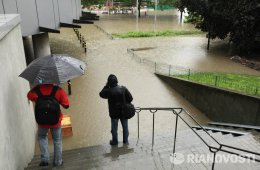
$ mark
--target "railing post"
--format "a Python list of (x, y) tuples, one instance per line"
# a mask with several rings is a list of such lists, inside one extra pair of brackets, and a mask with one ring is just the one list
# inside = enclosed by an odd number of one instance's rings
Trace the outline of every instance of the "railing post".
[(258, 92), (258, 87), (256, 87), (255, 94), (256, 96)]
[(214, 170), (215, 161), (216, 153), (215, 151), (213, 157), (212, 170)]
[(169, 65), (169, 76), (171, 76), (171, 65)]
[(137, 117), (137, 119), (138, 123), (137, 121), (138, 125), (138, 141), (139, 139), (139, 111), (137, 114), (138, 119)]
[(153, 124), (152, 137), (152, 149), (153, 151), (154, 141), (154, 123), (155, 117), (155, 113), (153, 113)]
[(176, 117), (175, 130), (174, 139), (173, 152), (173, 157), (175, 153), (176, 143), (177, 129), (178, 125), (177, 127), (178, 123), (178, 116), (179, 116), (177, 112), (175, 112)]
[(190, 68), (188, 71), (188, 81), (190, 78)]
[(215, 80), (215, 86), (217, 86), (217, 82), (218, 78), (216, 75)]

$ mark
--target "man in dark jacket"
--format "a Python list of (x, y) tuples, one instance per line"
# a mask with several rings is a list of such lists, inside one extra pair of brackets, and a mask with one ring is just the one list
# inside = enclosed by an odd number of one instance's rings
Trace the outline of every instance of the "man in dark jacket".
[(130, 103), (133, 99), (131, 94), (126, 87), (119, 86), (117, 78), (114, 74), (109, 75), (109, 76), (106, 84), (100, 93), (99, 92), (100, 97), (105, 98), (103, 99), (108, 99), (109, 113), (111, 120), (111, 126), (112, 140), (110, 141), (110, 145), (117, 145), (118, 143), (118, 134), (117, 136), (118, 122), (120, 118), (123, 130), (123, 143), (127, 145), (128, 145), (128, 138), (129, 134), (128, 127), (128, 119), (125, 119), (121, 116), (123, 100), (123, 90), (125, 94), (125, 100)]

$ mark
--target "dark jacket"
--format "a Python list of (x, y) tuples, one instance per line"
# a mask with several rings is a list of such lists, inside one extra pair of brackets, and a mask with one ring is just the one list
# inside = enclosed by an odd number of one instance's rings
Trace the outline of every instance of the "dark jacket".
[(125, 90), (125, 98), (127, 103), (133, 102), (132, 101), (133, 99), (131, 94), (126, 87), (122, 86), (118, 86), (116, 82), (116, 84), (111, 84), (107, 83), (107, 84), (102, 90), (99, 94), (101, 98), (108, 99), (109, 113), (110, 117), (113, 119), (119, 119), (120, 117), (121, 112), (122, 108), (123, 100), (123, 90)]

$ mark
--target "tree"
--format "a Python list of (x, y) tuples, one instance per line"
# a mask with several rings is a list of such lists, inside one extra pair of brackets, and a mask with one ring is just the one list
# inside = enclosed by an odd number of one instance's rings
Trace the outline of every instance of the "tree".
[(241, 54), (247, 54), (254, 49), (256, 44), (257, 44), (257, 40), (259, 42), (258, 38), (260, 34), (260, 24), (259, 26), (260, 20), (260, 12), (259, 14), (260, 8), (260, 3), (256, 0), (238, 0), (236, 8), (233, 8), (232, 13), (233, 26), (231, 31), (230, 34), (230, 41), (234, 43), (236, 50)]
[[(229, 36), (229, 41), (233, 43), (235, 48), (239, 54), (246, 54), (250, 53), (255, 46), (257, 39), (260, 35), (259, 26), (259, 11), (260, 5), (257, 1), (259, 0), (206, 0), (178, 0), (175, 4), (178, 9), (182, 12), (186, 7), (189, 14), (193, 20), (192, 20), (196, 27), (196, 28), (200, 29), (205, 32), (208, 32), (207, 36), (208, 40), (216, 38), (224, 39)], [(209, 42), (208, 47), (209, 49)]]

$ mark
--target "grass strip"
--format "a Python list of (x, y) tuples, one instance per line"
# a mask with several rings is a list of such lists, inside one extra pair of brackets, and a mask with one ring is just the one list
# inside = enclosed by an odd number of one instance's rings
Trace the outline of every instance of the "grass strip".
[(166, 36), (172, 36), (187, 35), (200, 34), (204, 34), (203, 32), (196, 30), (190, 31), (192, 30), (182, 31), (172, 31), (168, 30), (166, 31), (160, 31), (156, 32), (152, 31), (142, 32), (136, 32), (120, 33), (112, 33), (112, 36), (116, 38), (132, 38), (149, 37)]
[(177, 77), (190, 80), (196, 82), (208, 85), (210, 85), (240, 92), (250, 95), (260, 96), (260, 77), (258, 76), (249, 75), (245, 75), (229, 73), (193, 73), (189, 75), (188, 74), (184, 75), (176, 75), (176, 77)]

